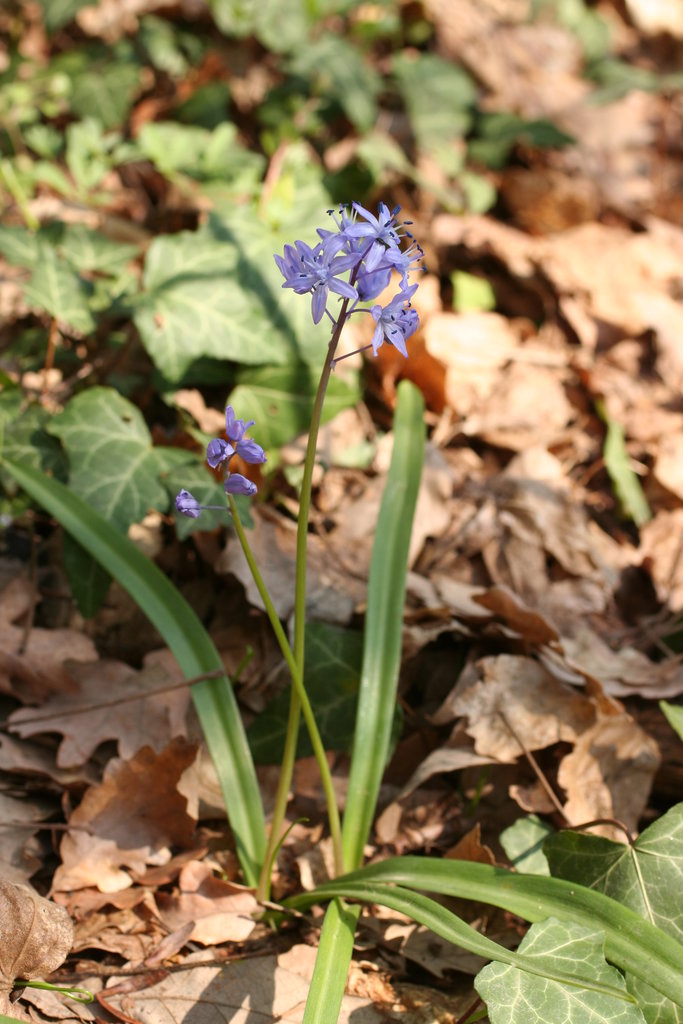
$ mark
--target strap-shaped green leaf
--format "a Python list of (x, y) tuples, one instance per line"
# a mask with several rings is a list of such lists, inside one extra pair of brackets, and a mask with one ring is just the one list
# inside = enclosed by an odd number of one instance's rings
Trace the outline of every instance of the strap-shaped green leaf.
[(362, 864), (363, 850), (371, 827), (381, 780), (389, 750), (401, 654), (402, 621), (409, 545), (422, 468), (425, 435), (423, 398), (418, 389), (405, 380), (399, 385), (394, 427), (394, 448), (377, 524), (371, 559), (361, 681), (347, 800), (342, 831), (345, 865), (350, 869)]
[(673, 1002), (683, 1006), (683, 946), (664, 932), (613, 899), (580, 885), (553, 878), (518, 873), (478, 863), (406, 856), (367, 866), (291, 901), (297, 910), (324, 897), (340, 896), (351, 899), (356, 893), (354, 886), (372, 886), (389, 883), (413, 889), (484, 902), (501, 907), (533, 923), (553, 916), (561, 920), (572, 920), (590, 929), (598, 927), (605, 932), (605, 955), (609, 961), (646, 982)]
[[(161, 634), (188, 678), (223, 669), (220, 657), (211, 639), (193, 610), (157, 566), (143, 555), (128, 539), (68, 488), (34, 469), (5, 458), (1, 463), (28, 495), (50, 513), (130, 594)], [(256, 885), (265, 851), (265, 823), (259, 788), (238, 707), (228, 677), (224, 676), (193, 685), (192, 696), (219, 779), (239, 858), (248, 883)]]
[[(360, 881), (356, 872), (356, 881), (336, 880), (318, 888), (315, 892), (318, 897), (332, 895), (382, 905), (406, 915), (448, 941), (470, 952), (488, 959), (513, 966), (528, 973), (576, 988), (588, 988), (628, 1003), (636, 1001), (626, 992), (624, 984), (618, 987), (581, 970), (581, 965), (577, 965), (576, 973), (569, 972), (511, 951), (483, 935), (452, 912), (429, 897), (400, 886)], [(597, 924), (590, 931), (595, 931)]]
[(344, 993), (354, 944), (355, 930), (361, 907), (345, 905), (341, 900), (332, 900), (326, 911), (302, 1024), (327, 1024), (338, 1019), (339, 1011)]

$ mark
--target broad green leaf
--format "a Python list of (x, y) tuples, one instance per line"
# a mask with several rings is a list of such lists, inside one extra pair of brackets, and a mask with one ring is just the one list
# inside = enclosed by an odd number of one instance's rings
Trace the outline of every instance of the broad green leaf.
[(494, 112), (480, 115), (477, 122), (475, 137), (469, 143), (468, 149), (471, 159), (496, 169), (504, 167), (514, 147), (520, 143), (528, 147), (539, 148), (563, 148), (574, 143), (573, 137), (560, 130), (551, 122), (543, 119), (527, 120), (515, 114), (507, 112)]
[(93, 387), (73, 398), (64, 411), (52, 420), (49, 431), (62, 440), (70, 461), (70, 487), (118, 529), (125, 532), (131, 523), (141, 521), (151, 508), (165, 511), (169, 504), (168, 492), (159, 479), (162, 474), (174, 467), (193, 460), (192, 453), (178, 449), (153, 447), (150, 434), (139, 410), (111, 388)]
[(157, 166), (160, 171), (168, 176), (181, 172), (201, 181), (216, 179), (222, 182), (230, 181), (244, 188), (250, 184), (254, 186), (262, 174), (265, 162), (263, 157), (242, 147), (237, 140), (237, 130), (233, 124), (224, 122), (212, 130), (200, 126), (181, 124), (174, 122), (149, 122), (143, 126), (137, 140), (141, 152)]
[(138, 246), (119, 242), (83, 225), (78, 224), (70, 225), (66, 224), (61, 226), (57, 247), (62, 256), (78, 271), (97, 271), (103, 274), (114, 275), (120, 274), (128, 262), (136, 258), (140, 251)]
[(55, 476), (59, 479), (67, 480), (67, 463), (58, 441), (47, 433), (47, 429), (52, 422), (52, 418), (45, 408), (37, 403), (25, 405), (21, 394), (5, 391), (0, 393), (0, 421), (2, 421), (2, 454), (19, 462)]
[(282, 278), (272, 257), (281, 244), (250, 209), (222, 218), (212, 217), (200, 231), (159, 237), (150, 246), (145, 264), (144, 289), (134, 319), (149, 354), (168, 381), (179, 381), (197, 359), (209, 357), (247, 364), (285, 364), (294, 360), (319, 362), (320, 345), (328, 339), (315, 328), (310, 317), (310, 299), (282, 293)]
[(188, 679), (210, 672), (222, 672), (220, 677), (193, 685), (191, 692), (213, 762), (216, 768), (227, 813), (234, 834), (238, 855), (248, 884), (256, 886), (265, 853), (265, 824), (259, 788), (235, 697), (220, 657), (210, 637), (192, 609), (157, 566), (138, 551), (129, 539), (113, 527), (71, 490), (41, 472), (3, 458), (2, 465), (31, 497), (51, 514), (127, 590), (165, 640)]
[[(349, 748), (353, 735), (362, 653), (363, 634), (319, 623), (309, 623), (306, 629), (305, 652), (305, 684), (325, 748), (329, 750), (343, 751)], [(258, 763), (274, 764), (281, 762), (289, 711), (290, 695), (286, 690), (272, 701), (250, 726), (247, 735), (254, 760)], [(300, 724), (297, 757), (310, 756), (313, 751), (303, 720)]]
[(86, 618), (93, 617), (102, 605), (108, 593), (111, 582), (111, 576), (69, 533), (63, 534), (62, 557), (72, 594), (80, 613)]
[[(479, 972), (474, 984), (477, 991), (486, 1004), (491, 1024), (609, 1024), (644, 1024), (644, 1018), (638, 1007), (589, 988), (579, 988), (562, 984), (521, 970), (514, 966), (497, 963), (489, 965)], [(626, 991), (624, 981), (618, 971), (606, 963), (603, 950), (604, 934), (599, 931), (589, 931), (582, 926), (550, 918), (544, 922), (533, 925), (519, 946), (518, 952), (545, 969), (561, 971), (587, 983), (601, 982)]]
[(351, 869), (360, 865), (372, 823), (379, 789), (391, 743), (401, 651), (403, 610), (409, 545), (422, 468), (425, 438), (424, 401), (419, 391), (406, 380), (399, 385), (394, 427), (394, 448), (375, 530), (369, 577), (362, 671), (347, 800), (343, 820), (344, 864)]
[(39, 0), (40, 6), (42, 7), (45, 27), (48, 33), (52, 33), (56, 31), (73, 20), (76, 14), (81, 8), (90, 4), (92, 0)]
[(95, 325), (91, 310), (92, 284), (86, 281), (64, 261), (53, 252), (45, 248), (30, 280), (24, 287), (24, 294), (28, 303), (44, 309), (61, 324), (86, 334), (91, 332)]
[(504, 830), (499, 837), (502, 847), (516, 870), (530, 874), (549, 875), (550, 871), (547, 860), (543, 852), (543, 843), (554, 830), (535, 815), (528, 815), (527, 817), (518, 819), (515, 823)]
[(20, 226), (13, 226), (0, 224), (0, 252), (9, 263), (31, 269), (35, 267), (39, 257), (40, 249), (39, 234)]
[(632, 846), (585, 833), (568, 830), (550, 836), (543, 846), (553, 876), (580, 883), (616, 899), (671, 935), (679, 942), (683, 940), (683, 901), (672, 901), (672, 892), (683, 892), (683, 802), (659, 818), (642, 833)]
[(414, 54), (399, 53), (394, 57), (392, 69), (411, 121), (411, 126), (420, 147), (430, 149), (440, 146), (444, 139), (455, 139), (465, 134), (471, 123), (470, 111), (476, 99), (477, 89), (472, 79), (462, 68), (436, 55), (424, 53)]
[[(242, 371), (237, 376), (237, 385), (230, 395), (230, 403), (240, 411), (240, 417), (246, 420), (253, 419), (257, 426), (259, 443), (267, 450), (275, 450), (306, 431), (310, 421), (317, 384), (316, 370), (302, 363), (281, 367), (268, 367)], [(354, 406), (361, 398), (358, 374), (342, 376), (335, 375), (331, 378), (326, 395), (322, 422), (327, 422), (344, 409)], [(321, 337), (321, 365), (324, 358), (325, 338)]]
[(80, 118), (97, 118), (106, 129), (119, 127), (125, 120), (132, 102), (141, 87), (140, 68), (133, 46), (125, 39), (110, 47), (89, 46), (85, 54), (86, 59), (81, 69), (72, 77), (70, 103), (73, 112)]
[(325, 33), (293, 52), (288, 69), (294, 74), (312, 78), (316, 92), (332, 100), (340, 106), (359, 133), (367, 131), (373, 127), (377, 118), (377, 97), (381, 88), (381, 78), (364, 58), (360, 50), (347, 39), (331, 33)]
[[(495, 867), (471, 862), (405, 856), (370, 865), (342, 877), (344, 886), (360, 883), (387, 883), (444, 895), (484, 902), (501, 907), (534, 923), (553, 915), (561, 920), (572, 920), (590, 929), (598, 927), (605, 932), (606, 958), (615, 965), (647, 982), (672, 1001), (683, 1006), (683, 977), (680, 968), (683, 956), (683, 947), (660, 928), (656, 928), (633, 911), (608, 897), (574, 882), (535, 875), (526, 875)], [(331, 895), (352, 896), (349, 888), (334, 888)], [(299, 910), (306, 905), (308, 894), (292, 904)], [(320, 887), (317, 892), (322, 893), (327, 887)]]
[(679, 737), (683, 740), (683, 707), (672, 704), (662, 699), (659, 705), (667, 720)]

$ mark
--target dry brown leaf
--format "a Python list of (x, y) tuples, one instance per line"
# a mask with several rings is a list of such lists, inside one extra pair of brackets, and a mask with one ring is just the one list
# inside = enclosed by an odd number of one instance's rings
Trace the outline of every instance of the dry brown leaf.
[(648, 559), (658, 598), (673, 612), (679, 612), (683, 607), (683, 508), (669, 512), (663, 511), (641, 529), (641, 551), (644, 558)]
[(477, 665), (483, 678), (460, 694), (452, 706), (455, 712), (468, 718), (467, 732), (474, 738), (476, 753), (503, 762), (514, 762), (523, 752), (520, 741), (526, 750), (538, 750), (561, 741), (572, 742), (594, 722), (595, 707), (585, 695), (575, 691), (554, 679), (539, 663), (527, 658), (507, 655), (482, 659)]
[(179, 738), (174, 740), (158, 755), (149, 747), (142, 748), (131, 760), (112, 759), (107, 766), (102, 783), (89, 789), (69, 820), (70, 831), (64, 836), (60, 848), (62, 861), (53, 878), (53, 892), (96, 886), (101, 892), (115, 892), (131, 885), (133, 880), (129, 872), (144, 873), (148, 864), (163, 863), (170, 859), (170, 845), (186, 847), (191, 844), (195, 823), (186, 810), (186, 799), (176, 790), (180, 776), (196, 757), (196, 747)]
[(73, 927), (68, 914), (64, 909), (38, 895), (32, 888), (0, 879), (0, 1013), (12, 1016), (9, 998), (15, 979), (20, 978), (32, 979), (44, 977), (54, 971), (65, 959), (71, 948), (73, 936)]
[[(20, 883), (27, 882), (42, 864), (31, 848), (30, 839), (44, 826), (40, 824), (57, 811), (57, 806), (49, 801), (36, 796), (24, 795), (20, 800), (0, 792), (0, 874), (5, 880)], [(34, 828), (28, 827), (34, 824)]]
[(14, 624), (28, 614), (34, 603), (35, 587), (27, 578), (17, 577), (10, 582), (0, 595), (0, 690), (14, 694), (13, 679), (21, 683), (21, 690), (15, 693), (23, 699), (40, 699), (52, 693), (72, 692), (75, 687), (70, 675), (64, 666), (65, 661), (94, 662), (98, 656), (94, 644), (80, 631), (68, 629), (45, 629), (34, 627), (28, 630)]
[[(558, 781), (568, 795), (563, 810), (570, 824), (578, 824), (604, 817), (616, 818), (624, 823), (633, 834), (637, 831), (638, 823), (646, 806), (653, 778), (660, 762), (658, 745), (625, 713), (613, 716), (602, 716), (578, 738), (574, 750), (563, 759), (558, 769)], [(625, 837), (620, 829), (610, 826), (600, 826), (598, 833), (623, 843)]]
[[(135, 1017), (141, 1024), (157, 1024), (161, 1020), (177, 1024), (211, 1024), (219, 1019), (235, 1024), (247, 1024), (257, 1017), (265, 1021), (276, 1020), (284, 1024), (301, 1024), (316, 952), (314, 947), (297, 945), (281, 957), (267, 956), (232, 962), (218, 967), (198, 967), (169, 974), (164, 980), (143, 990), (124, 994), (104, 995), (108, 1003)], [(343, 1000), (337, 1024), (386, 1024), (386, 1015), (376, 1010), (369, 999), (345, 995)], [(206, 954), (194, 954), (199, 959)], [(184, 962), (191, 964), (192, 956)]]
[(230, 884), (214, 876), (209, 866), (199, 861), (193, 861), (183, 867), (179, 879), (180, 894), (158, 893), (157, 902), (162, 920), (171, 931), (177, 931), (190, 922), (195, 923), (187, 939), (205, 945), (214, 945), (230, 941), (238, 942), (247, 938), (257, 924), (254, 916), (258, 910), (258, 904), (252, 892), (243, 887)]
[[(103, 660), (88, 664), (67, 661), (65, 665), (78, 689), (75, 693), (54, 695), (37, 709), (25, 708), (14, 712), (9, 721), (9, 728), (23, 737), (58, 732), (64, 736), (57, 753), (57, 765), (61, 768), (70, 768), (84, 764), (100, 744), (108, 740), (117, 740), (120, 757), (128, 759), (142, 747), (148, 745), (160, 753), (174, 736), (187, 736), (186, 714), (190, 699), (189, 688), (180, 688), (146, 696), (144, 694), (183, 680), (179, 669), (172, 675), (160, 664), (150, 664), (147, 658), (147, 667), (138, 673), (122, 662)], [(111, 706), (110, 701), (121, 701)]]
[(641, 652), (626, 646), (613, 650), (586, 625), (578, 625), (573, 637), (562, 637), (562, 644), (567, 665), (587, 677), (598, 681), (603, 691), (611, 697), (638, 695), (651, 699), (676, 697), (683, 692), (683, 666), (677, 658), (654, 663)]

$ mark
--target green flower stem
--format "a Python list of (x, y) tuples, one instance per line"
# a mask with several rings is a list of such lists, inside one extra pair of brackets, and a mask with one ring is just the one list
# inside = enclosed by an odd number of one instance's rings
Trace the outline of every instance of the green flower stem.
[[(335, 861), (341, 863), (341, 825), (331, 775), (324, 748), (310, 702), (303, 683), (302, 675), (255, 559), (239, 516), (238, 510), (232, 495), (228, 495), (230, 508), (236, 532), (253, 578), (263, 602), (271, 625), (290, 672), (293, 684), (292, 692), (296, 692), (299, 706), (302, 710), (320, 772), (328, 809), (329, 824), (335, 853)], [(270, 894), (270, 872), (274, 853), (280, 841), (281, 823), (284, 818), (288, 788), (284, 792), (284, 803), (278, 786), (280, 826), (271, 830), (265, 858), (259, 881), (258, 894), (260, 899), (267, 900)], [(289, 738), (292, 719), (290, 702), (290, 714), (287, 736)], [(298, 734), (298, 712), (297, 708), (295, 739)], [(296, 743), (290, 745), (295, 752)]]
[[(315, 398), (308, 438), (301, 489), (297, 531), (293, 654), (298, 678), (303, 681), (305, 647), (307, 540), (314, 465), (323, 405), (337, 347), (346, 315), (349, 300), (345, 299), (340, 310), (340, 315), (330, 341)], [(294, 765), (298, 735), (301, 700), (299, 688), (295, 684), (290, 691), (290, 703), (285, 745), (271, 823), (265, 863), (270, 861), (277, 846), (284, 820)], [(315, 752), (321, 772), (327, 803), (334, 851), (335, 870), (338, 875), (344, 871), (341, 839), (341, 832), (337, 833), (339, 816), (326, 758), (318, 756)], [(309, 729), (312, 743), (315, 751), (314, 733)], [(305, 692), (301, 683), (301, 692)]]

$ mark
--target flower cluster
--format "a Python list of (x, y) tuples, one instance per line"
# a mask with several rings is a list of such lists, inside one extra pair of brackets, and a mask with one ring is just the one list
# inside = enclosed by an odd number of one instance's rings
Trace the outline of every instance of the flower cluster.
[[(233, 408), (229, 405), (225, 409), (226, 423), (225, 433), (228, 440), (219, 437), (209, 442), (206, 453), (208, 465), (214, 469), (225, 466), (226, 474), (224, 482), (224, 488), (227, 494), (254, 495), (257, 491), (256, 485), (241, 474), (229, 472), (229, 462), (236, 453), (246, 462), (250, 464), (264, 463), (266, 459), (263, 449), (253, 440), (245, 436), (248, 429), (255, 421), (246, 421), (236, 419)], [(221, 508), (221, 506), (202, 506), (192, 494), (183, 488), (175, 498), (175, 507), (178, 512), (190, 518), (198, 518), (204, 508)]]
[(338, 323), (327, 307), (330, 291), (347, 301), (346, 315), (356, 311), (358, 302), (371, 302), (390, 284), (392, 273), (397, 272), (401, 278), (398, 292), (385, 307), (377, 303), (364, 311), (370, 313), (375, 323), (371, 344), (375, 356), (385, 340), (407, 357), (406, 341), (416, 330), (419, 324), (418, 314), (410, 307), (410, 300), (418, 285), (408, 283), (411, 268), (422, 260), (423, 252), (420, 246), (412, 240), (406, 249), (401, 248), (403, 237), (413, 240), (405, 225), (397, 220), (400, 206), (391, 211), (385, 204), (380, 202), (377, 217), (354, 201), (350, 209), (341, 205), (338, 217), (330, 210), (337, 230), (317, 229), (320, 240), (313, 248), (298, 239), (293, 245), (285, 245), (283, 256), (275, 255), (275, 260), (285, 280), (283, 288), (291, 288), (298, 294), (312, 293), (312, 319), (317, 325), (326, 313), (336, 327)]

